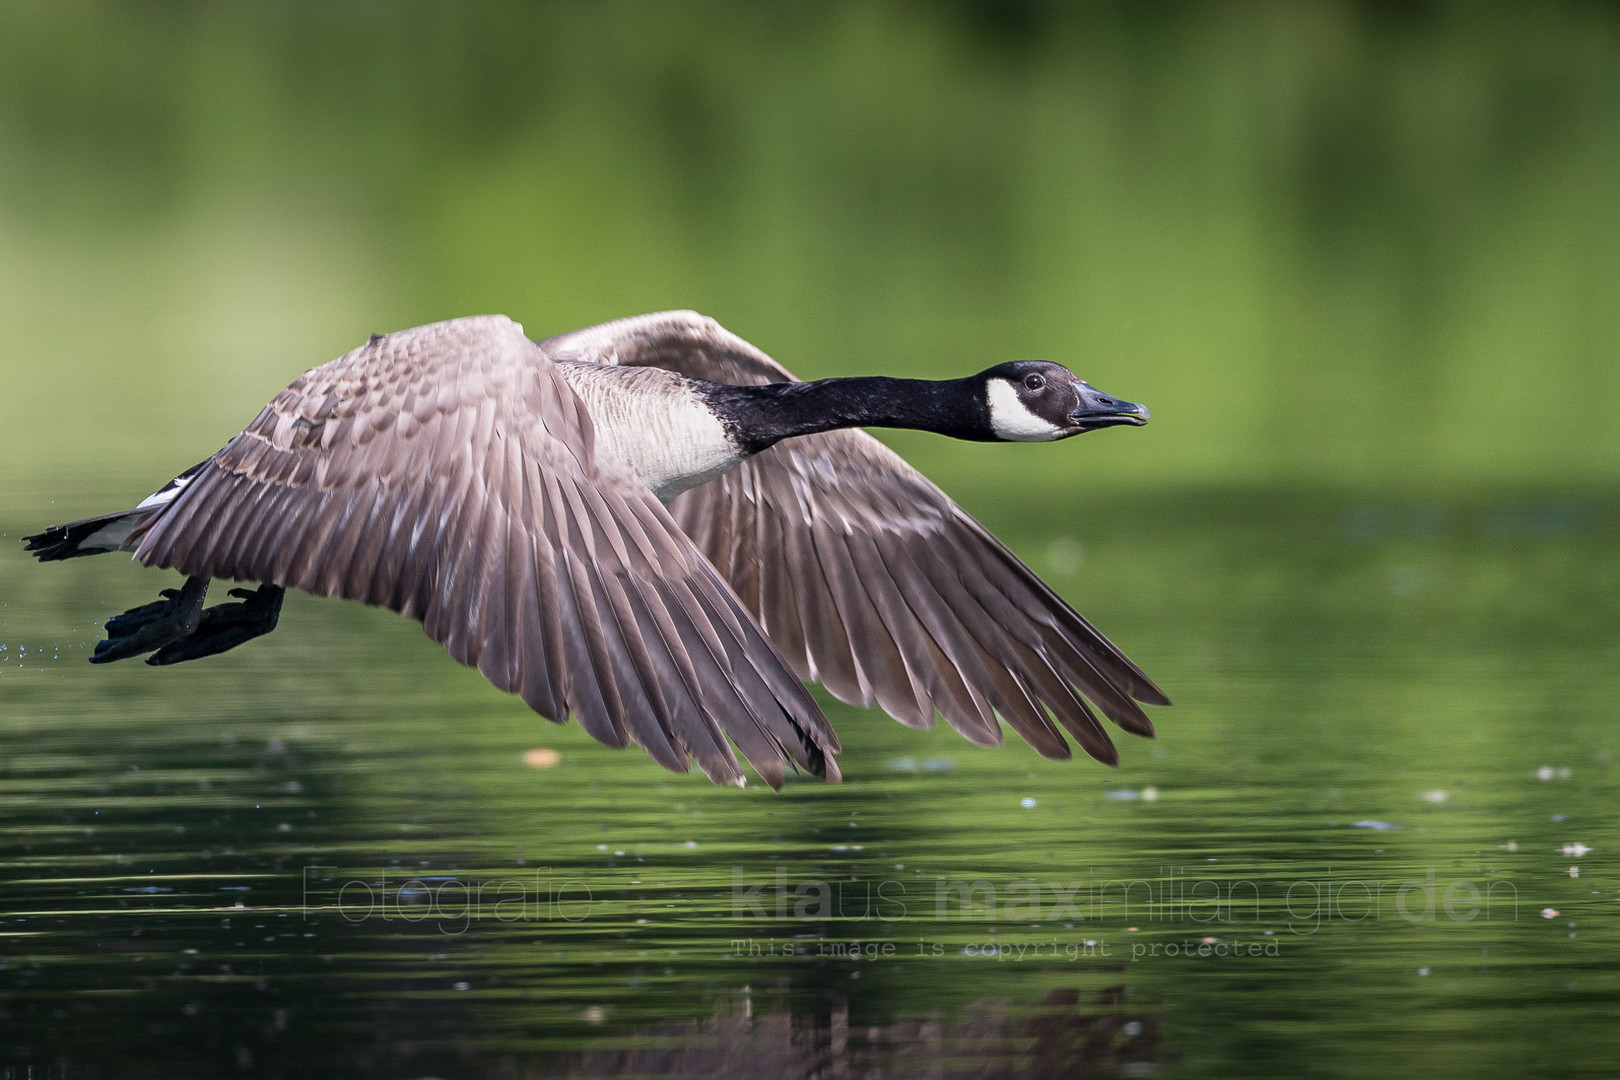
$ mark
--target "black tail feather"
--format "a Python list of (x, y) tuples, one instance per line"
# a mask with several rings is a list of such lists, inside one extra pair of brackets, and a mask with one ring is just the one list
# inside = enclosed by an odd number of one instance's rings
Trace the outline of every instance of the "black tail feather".
[(128, 510), (117, 513), (51, 527), (41, 533), (21, 538), (26, 550), (35, 554), (41, 562), (55, 561), (98, 554), (119, 549), (117, 543), (106, 543), (107, 538), (90, 546), (81, 546), (103, 530), (137, 514), (138, 510)]

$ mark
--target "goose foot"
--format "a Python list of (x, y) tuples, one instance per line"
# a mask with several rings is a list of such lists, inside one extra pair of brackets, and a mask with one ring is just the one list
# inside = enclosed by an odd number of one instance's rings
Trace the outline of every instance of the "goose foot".
[(107, 620), (104, 627), (108, 637), (97, 644), (90, 663), (109, 663), (159, 649), (174, 641), (185, 638), (197, 629), (202, 619), (202, 606), (210, 579), (193, 577), (179, 590), (165, 589), (160, 594), (162, 599), (129, 610)]
[(273, 630), (277, 623), (284, 593), (283, 587), (266, 584), (255, 590), (233, 588), (228, 594), (244, 602), (222, 604), (203, 610), (198, 626), (187, 635), (163, 645), (146, 663), (161, 666), (200, 658), (221, 653)]

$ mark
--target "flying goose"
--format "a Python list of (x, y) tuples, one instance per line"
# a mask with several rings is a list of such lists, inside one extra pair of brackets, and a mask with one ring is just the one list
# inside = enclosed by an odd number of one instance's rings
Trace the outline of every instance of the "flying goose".
[[(1140, 704), (1169, 705), (1168, 698), (1134, 663), (935, 486), (860, 426), (912, 428), (978, 441), (1049, 441), (1149, 418), (1146, 408), (1102, 394), (1054, 362), (1007, 362), (963, 379), (834, 378), (802, 383), (760, 350), (697, 312), (677, 311), (626, 318), (534, 343), (505, 316), (466, 317), (381, 336), (295, 380), (237, 437), (130, 510), (48, 529), (24, 541), (42, 562), (124, 549), (138, 562), (186, 574), (184, 587), (108, 620), (91, 662), (104, 663), (150, 652), (159, 666), (222, 652), (275, 628), (284, 588), (381, 605), (416, 619), (455, 658), (555, 723), (574, 715), (594, 738), (617, 748), (634, 741), (666, 768), (685, 773), (693, 760), (715, 783), (745, 783), (734, 746), (774, 788), (788, 763), (836, 782), (838, 738), (802, 684), (816, 680), (845, 703), (880, 706), (904, 725), (929, 728), (938, 714), (973, 743), (999, 745), (1003, 719), (1044, 757), (1068, 759), (1065, 730), (1094, 758), (1116, 765), (1117, 754), (1091, 706), (1130, 733), (1153, 734)], [(238, 602), (202, 606), (213, 578), (259, 584), (231, 592)]]

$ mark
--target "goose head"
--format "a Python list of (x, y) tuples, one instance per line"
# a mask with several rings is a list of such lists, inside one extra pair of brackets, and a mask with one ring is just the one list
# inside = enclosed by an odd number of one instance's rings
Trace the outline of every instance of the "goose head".
[(986, 370), (977, 377), (982, 383), (990, 431), (996, 441), (1041, 442), (1066, 438), (1101, 428), (1127, 424), (1141, 427), (1150, 416), (1145, 406), (1119, 399), (1099, 391), (1060, 364), (1041, 361), (1008, 362)]

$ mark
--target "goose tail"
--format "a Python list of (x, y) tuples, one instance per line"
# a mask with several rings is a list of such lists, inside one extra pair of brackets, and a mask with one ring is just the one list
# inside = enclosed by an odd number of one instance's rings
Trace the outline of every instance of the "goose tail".
[(134, 530), (147, 523), (177, 497), (194, 476), (207, 464), (206, 460), (191, 467), (131, 509), (61, 525), (52, 526), (41, 533), (21, 538), (27, 549), (43, 562), (63, 560), (124, 549)]
[(25, 548), (43, 562), (56, 561), (119, 550), (128, 538), (132, 529), (146, 513), (145, 509), (137, 508), (65, 524), (52, 526), (41, 533), (21, 538)]

